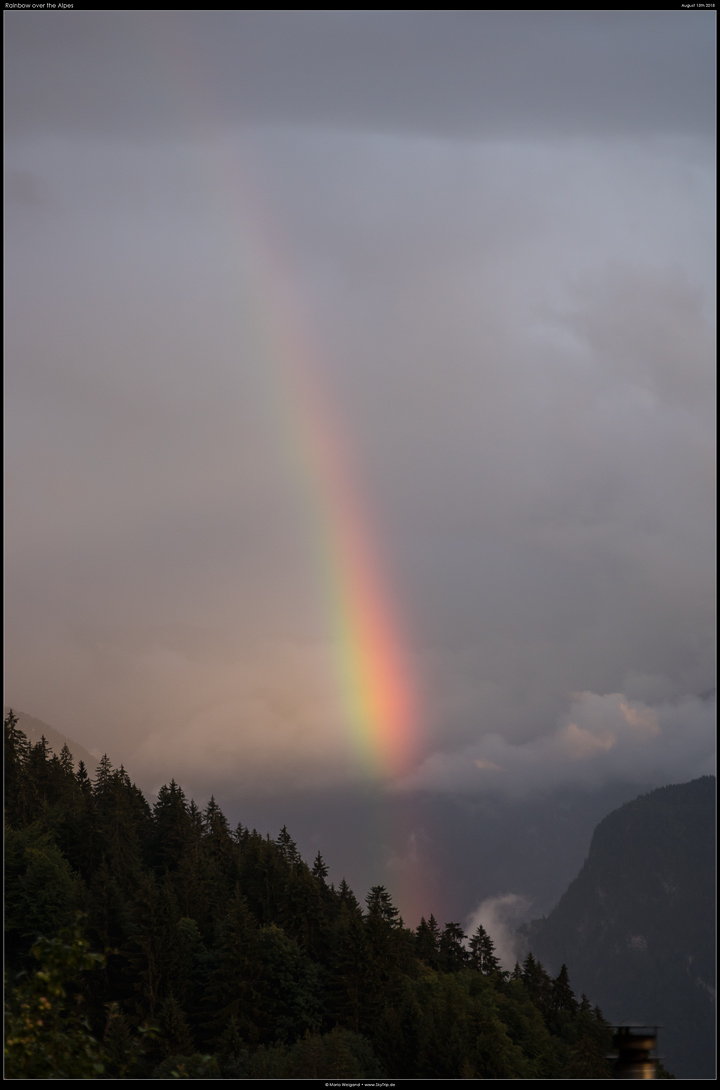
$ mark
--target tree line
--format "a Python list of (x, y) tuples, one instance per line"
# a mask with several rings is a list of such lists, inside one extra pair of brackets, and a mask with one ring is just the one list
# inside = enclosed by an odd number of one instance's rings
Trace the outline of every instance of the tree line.
[(67, 746), (54, 755), (44, 738), (30, 745), (12, 711), (5, 718), (6, 1077), (50, 1078), (347, 1078), (376, 1077), (536, 1079), (610, 1078), (611, 1032), (599, 1009), (573, 993), (565, 965), (554, 979), (530, 953), (512, 972), (502, 971), (489, 934), (480, 926), (469, 939), (458, 923), (423, 918), (415, 930), (406, 927), (386, 888), (375, 885), (362, 906), (344, 879), (335, 887), (320, 853), (308, 865), (284, 826), (274, 840), (240, 824), (233, 830), (213, 797), (202, 811), (174, 780), (162, 787), (152, 807), (125, 771), (103, 757), (92, 777), (81, 761), (77, 771)]

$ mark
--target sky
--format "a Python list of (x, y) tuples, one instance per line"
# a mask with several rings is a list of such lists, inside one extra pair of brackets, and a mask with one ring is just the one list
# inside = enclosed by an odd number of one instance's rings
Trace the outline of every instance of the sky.
[[(5, 625), (5, 700), (127, 767), (151, 791), (173, 776), (200, 799), (214, 791), (239, 818), (252, 809), (281, 826), (294, 806), (301, 828), (334, 828), (381, 846), (373, 858), (385, 882), (414, 871), (403, 898), (411, 915), (423, 890), (422, 840), (462, 839), (462, 822), (429, 819), (448, 805), (466, 815), (505, 805), (516, 816), (550, 798), (613, 797), (705, 774), (714, 769), (715, 13), (699, 11), (611, 12), (360, 11), (90, 12), (5, 12)], [(484, 893), (524, 898), (505, 876)]]

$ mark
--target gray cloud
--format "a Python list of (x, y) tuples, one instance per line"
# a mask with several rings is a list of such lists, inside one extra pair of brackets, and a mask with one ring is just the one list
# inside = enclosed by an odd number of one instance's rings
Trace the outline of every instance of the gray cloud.
[(6, 15), (6, 111), (10, 132), (56, 129), (149, 136), (195, 124), (219, 126), (237, 123), (305, 124), (472, 137), (602, 135), (714, 131), (714, 12), (663, 12), (273, 12), (80, 12)]
[[(288, 354), (308, 352), (366, 504), (420, 695), (422, 759), (411, 783), (421, 789), (485, 791), (477, 760), (502, 765), (506, 792), (618, 778), (630, 756), (643, 767), (634, 779), (704, 770), (712, 744), (699, 694), (713, 685), (714, 245), (709, 225), (714, 207), (713, 149), (702, 109), (708, 23), (684, 13), (532, 15), (248, 12), (208, 16), (76, 13), (71, 19), (8, 19), (9, 102), (6, 311), (8, 700), (86, 742), (161, 775), (171, 751), (177, 776), (199, 770), (247, 785), (342, 783), (359, 775), (339, 704), (329, 617), (315, 543), (324, 496), (301, 452), (296, 408), (274, 338), (295, 305), (299, 315)], [(582, 761), (567, 751), (570, 722), (597, 740), (620, 728), (618, 701), (656, 715), (661, 734), (643, 747), (627, 733)], [(503, 108), (478, 106), (514, 79), (519, 82)], [(479, 91), (459, 108), (461, 84), (473, 78)], [(567, 720), (576, 693), (587, 694), (576, 719)], [(584, 726), (591, 704), (608, 717)], [(368, 79), (381, 56), (388, 78)], [(213, 76), (193, 92), (197, 72)]]
[(468, 747), (453, 753), (433, 753), (413, 775), (398, 785), (401, 791), (422, 789), (511, 794), (519, 798), (543, 790), (580, 785), (593, 789), (615, 781), (648, 784), (683, 781), (714, 773), (715, 703), (695, 696), (652, 707), (618, 694), (580, 693), (576, 697), (554, 732), (514, 745), (498, 734), (489, 733)]

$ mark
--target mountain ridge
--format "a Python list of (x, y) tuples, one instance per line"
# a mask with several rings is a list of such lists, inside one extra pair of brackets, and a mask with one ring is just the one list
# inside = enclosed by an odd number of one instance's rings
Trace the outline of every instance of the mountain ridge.
[[(76, 770), (82, 759), (89, 774), (93, 774), (100, 760), (100, 755), (93, 754), (79, 743), (65, 735), (40, 719), (13, 708), (13, 712), (18, 718), (18, 725), (31, 743), (36, 743), (44, 736), (53, 752), (59, 755), (63, 745), (67, 745), (73, 757), (73, 763)], [(4, 706), (4, 717), (11, 711), (10, 706)]]
[(550, 970), (565, 963), (578, 989), (592, 996), (612, 1022), (638, 1020), (662, 1024), (660, 1047), (667, 1058), (666, 1065), (680, 1078), (714, 1078), (715, 776), (705, 776), (685, 784), (674, 784), (652, 790), (610, 812), (596, 827), (583, 867), (549, 915), (520, 929), (523, 941)]

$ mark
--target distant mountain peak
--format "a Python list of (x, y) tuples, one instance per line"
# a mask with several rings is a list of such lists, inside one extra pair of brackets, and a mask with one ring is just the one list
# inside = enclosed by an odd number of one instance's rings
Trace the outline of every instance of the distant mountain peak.
[[(13, 707), (14, 714), (18, 716), (18, 725), (32, 744), (37, 742), (44, 736), (53, 752), (59, 754), (62, 748), (66, 744), (73, 756), (74, 765), (76, 769), (82, 759), (88, 771), (92, 775), (98, 764), (101, 756), (94, 754), (79, 743), (63, 734), (45, 722)], [(11, 710), (9, 706), (4, 706), (4, 717)]]

